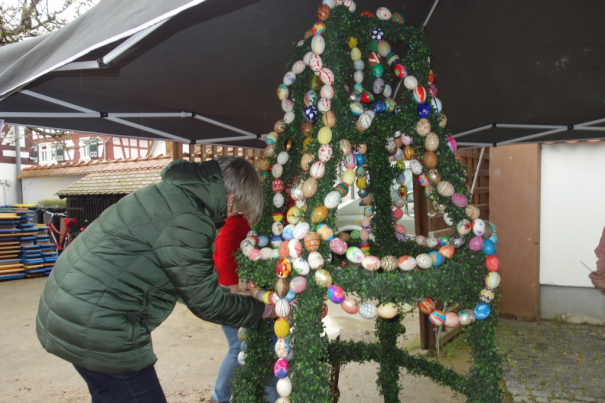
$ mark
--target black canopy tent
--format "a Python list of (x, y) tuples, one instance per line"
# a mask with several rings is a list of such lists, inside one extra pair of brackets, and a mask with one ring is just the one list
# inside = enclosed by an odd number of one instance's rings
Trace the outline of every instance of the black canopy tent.
[[(275, 92), (293, 48), (314, 21), (320, 1), (299, 0), (163, 1), (144, 0), (135, 2), (105, 0), (57, 32), (0, 48), (0, 118), (11, 124), (126, 136), (258, 148), (265, 147), (260, 139), (283, 115)], [(385, 6), (404, 15), (407, 24), (426, 26), (437, 84), (451, 130), (462, 148), (502, 144), (602, 138), (605, 132), (603, 104), (605, 83), (605, 28), (599, 18), (605, 14), (605, 4), (596, 0), (509, 1), (481, 0), (408, 0), (357, 0), (357, 12)]]

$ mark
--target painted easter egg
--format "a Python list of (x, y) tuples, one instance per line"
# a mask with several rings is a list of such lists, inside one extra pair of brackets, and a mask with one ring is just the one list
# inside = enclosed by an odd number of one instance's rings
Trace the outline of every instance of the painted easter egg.
[(316, 121), (318, 117), (318, 113), (315, 107), (311, 105), (310, 105), (304, 108), (304, 117), (310, 122), (314, 122)]
[(354, 73), (353, 77), (355, 82), (360, 85), (364, 81), (365, 77), (364, 72), (360, 70), (356, 70)]
[(237, 335), (239, 340), (241, 341), (245, 341), (248, 337), (248, 329), (243, 327), (240, 327), (238, 330)]
[(437, 113), (441, 113), (442, 111), (442, 104), (441, 100), (435, 97), (432, 97), (430, 103), (431, 106), (433, 110)]
[(468, 197), (465, 195), (458, 193), (454, 193), (452, 196), (452, 202), (458, 207), (463, 208), (467, 206), (468, 204)]
[(490, 306), (486, 303), (480, 303), (475, 307), (474, 312), (476, 319), (480, 321), (486, 319), (489, 315), (491, 311), (491, 310)]
[(341, 139), (340, 141), (339, 139), (339, 147), (343, 154), (345, 154), (352, 151), (352, 146), (349, 140), (345, 139)]
[(364, 302), (359, 308), (359, 312), (361, 316), (367, 319), (374, 319), (378, 314), (378, 310), (376, 305), (370, 302)]
[(342, 175), (341, 178), (342, 182), (348, 185), (348, 186), (352, 186), (356, 179), (355, 170), (351, 169), (347, 169)]
[(346, 256), (349, 261), (356, 264), (361, 263), (365, 256), (361, 249), (357, 247), (349, 247), (346, 252)]
[(289, 276), (291, 272), (292, 268), (292, 264), (290, 260), (285, 258), (282, 258), (277, 262), (276, 267), (276, 274), (281, 278), (285, 278)]
[(310, 165), (313, 161), (314, 160), (314, 156), (312, 154), (306, 153), (302, 155), (301, 162), (301, 167), (304, 171), (308, 171), (310, 167)]
[(404, 24), (404, 18), (402, 14), (397, 12), (393, 12), (391, 18), (390, 18), (392, 22), (395, 22), (402, 25)]
[(482, 236), (484, 234), (485, 230), (485, 223), (483, 220), (479, 219), (475, 219), (472, 223), (472, 229), (473, 233), (478, 236)]
[(375, 64), (377, 65), (373, 66), (371, 70), (374, 77), (379, 78), (383, 76), (384, 74), (384, 66), (381, 64)]
[(332, 285), (330, 286), (329, 286), (327, 294), (328, 294), (328, 298), (334, 303), (340, 304), (344, 301), (346, 296), (342, 288), (336, 285)]
[(420, 311), (425, 314), (428, 315), (435, 310), (435, 304), (431, 298), (425, 297), (425, 298), (418, 302), (417, 304)]
[(314, 196), (316, 193), (318, 189), (318, 183), (316, 179), (311, 177), (312, 178), (308, 178), (303, 182), (302, 187), (303, 196), (306, 198), (310, 198)]
[[(380, 259), (380, 267), (381, 267), (386, 271), (392, 271), (396, 269), (397, 269), (398, 265), (397, 259), (393, 256), (387, 255)], [(363, 262), (362, 260), (362, 264), (363, 266)]]
[(348, 297), (346, 297), (341, 303), (341, 307), (342, 307), (344, 311), (350, 314), (354, 314), (358, 312), (359, 312), (360, 307), (357, 301), (352, 298)]
[(246, 355), (243, 351), (240, 351), (238, 354), (237, 359), (238, 363), (240, 366), (244, 366), (245, 365), (245, 361)]
[(438, 266), (444, 263), (445, 258), (440, 252), (436, 251), (431, 251), (429, 254), (430, 258), (432, 259), (433, 265), (434, 266)]
[(320, 96), (324, 98), (331, 99), (333, 98), (334, 94), (334, 90), (332, 86), (333, 85), (327, 84), (325, 85), (323, 85), (320, 91)]
[(412, 159), (409, 164), (411, 172), (416, 175), (421, 175), (423, 172), (423, 167), (419, 160), (415, 159)]
[(469, 249), (476, 252), (481, 250), (483, 247), (484, 243), (484, 239), (480, 236), (474, 236), (469, 242)]
[(381, 267), (381, 263), (380, 259), (375, 256), (366, 256), (365, 258), (364, 256), (361, 262), (361, 266), (365, 269), (371, 271), (375, 271), (377, 270)]
[(446, 313), (445, 314), (445, 326), (449, 328), (453, 328), (457, 327), (460, 323), (458, 315), (454, 312), (448, 312)]
[(330, 128), (334, 127), (336, 121), (336, 117), (333, 111), (326, 111), (322, 116), (322, 121), (324, 125)]
[(378, 52), (371, 52), (368, 57), (368, 59), (370, 66), (374, 66), (381, 63), (382, 58)]
[(398, 267), (402, 270), (406, 271), (410, 271), (416, 268), (417, 264), (416, 260), (413, 256), (405, 255), (398, 258)]
[(309, 223), (301, 221), (297, 224), (296, 225), (294, 230), (293, 233), (294, 238), (300, 240), (304, 239), (307, 234), (310, 230), (310, 226)]
[(304, 137), (309, 137), (313, 132), (314, 128), (313, 123), (312, 123), (308, 121), (304, 121), (301, 126), (301, 133), (302, 133)]
[(479, 218), (480, 214), (480, 210), (477, 206), (470, 204), (465, 207), (465, 213), (469, 219), (473, 220)]
[(484, 244), (482, 250), (486, 255), (493, 255), (497, 252), (496, 246), (492, 239), (492, 238), (496, 237), (496, 233), (491, 235), (490, 239), (485, 239)]
[(418, 103), (417, 111), (418, 115), (422, 118), (427, 118), (430, 116), (431, 112), (431, 107), (429, 103), (424, 102), (419, 104)]
[(391, 12), (388, 8), (384, 7), (380, 7), (376, 12), (376, 17), (381, 20), (390, 20), (392, 16)]
[(371, 37), (373, 41), (377, 43), (381, 41), (382, 41), (385, 36), (384, 32), (379, 28), (373, 28), (371, 32)]
[(340, 183), (334, 187), (334, 190), (340, 193), (341, 197), (344, 197), (348, 194), (349, 190), (349, 186), (343, 183)]
[(308, 264), (307, 260), (301, 257), (299, 257), (294, 259), (293, 264), (293, 268), (296, 273), (297, 274), (301, 276), (305, 276), (309, 273), (310, 269), (310, 265)]
[(292, 69), (293, 72), (298, 75), (305, 71), (306, 66), (305, 62), (302, 60), (298, 60), (293, 64)]
[(458, 234), (463, 235), (465, 235), (471, 232), (471, 224), (468, 219), (463, 219), (458, 223), (456, 227)]
[(418, 254), (420, 255), (416, 256), (416, 260), (418, 267), (423, 268), (421, 269), (426, 269), (430, 268), (433, 264), (433, 262), (431, 258), (428, 254)]
[(434, 310), (434, 311), (430, 313), (428, 318), (430, 323), (435, 326), (440, 327), (444, 325), (446, 321), (446, 316), (444, 312), (440, 310)]
[(458, 315), (460, 325), (465, 326), (467, 326), (473, 323), (476, 319), (475, 314), (472, 310), (468, 309), (464, 309), (459, 312)]
[(283, 231), (283, 224), (280, 222), (276, 222), (272, 224), (272, 233), (275, 235), (281, 235)]
[(424, 165), (430, 169), (434, 168), (437, 166), (438, 162), (438, 158), (435, 152), (427, 150), (423, 155), (423, 161)]
[(272, 167), (271, 172), (271, 173), (274, 178), (278, 178), (282, 176), (283, 172), (283, 166), (280, 164), (276, 164)]
[(315, 161), (312, 165), (310, 169), (310, 174), (313, 178), (318, 179), (322, 177), (324, 175), (325, 171), (325, 166), (324, 162), (320, 161)]
[(446, 258), (449, 259), (453, 257), (455, 253), (455, 249), (453, 246), (449, 245), (444, 245), (439, 248), (439, 252)]
[(324, 52), (325, 48), (325, 41), (323, 37), (324, 36), (322, 36), (317, 35), (312, 38), (311, 45), (311, 50), (316, 54), (320, 55)]
[(314, 223), (320, 223), (324, 221), (327, 217), (328, 213), (328, 209), (324, 206), (320, 205), (315, 208), (314, 209), (311, 214), (311, 222)]
[(351, 50), (350, 55), (351, 59), (355, 62), (360, 60), (362, 56), (361, 50), (359, 48), (355, 47), (354, 46)]
[(273, 373), (274, 371), (274, 376), (279, 379), (285, 378), (288, 374), (289, 370), (289, 365), (285, 358), (279, 358), (274, 365)]
[(400, 58), (396, 53), (392, 52), (386, 56), (386, 58), (387, 64), (392, 67), (400, 63)]
[(289, 256), (295, 259), (299, 257), (302, 253), (302, 245), (299, 239), (290, 239), (292, 240), (288, 241), (288, 246)]
[(446, 181), (440, 181), (437, 186), (437, 190), (439, 194), (445, 197), (450, 197), (454, 194), (455, 190), (453, 185), (450, 182)]
[(325, 196), (324, 201), (324, 206), (329, 209), (331, 209), (335, 208), (340, 204), (341, 198), (340, 193), (336, 191), (331, 191)]
[(332, 251), (333, 252), (339, 255), (343, 255), (347, 251), (348, 247), (347, 243), (343, 240), (340, 238), (335, 238), (330, 241), (330, 247)]
[(332, 240), (334, 236), (334, 232), (332, 228), (326, 224), (324, 223), (323, 223), (319, 225), (317, 229), (317, 233), (321, 240), (326, 241), (330, 241)]
[(318, 21), (313, 25), (312, 32), (313, 30), (313, 35), (324, 35), (326, 27), (325, 23), (321, 22), (322, 21)]
[(319, 286), (323, 288), (328, 288), (331, 284), (332, 286), (332, 277), (330, 273), (326, 270), (322, 269), (318, 269), (315, 273), (315, 280), (318, 286)]
[(289, 339), (285, 338), (278, 338), (275, 345), (275, 351), (278, 358), (282, 359), (286, 359), (286, 358), (289, 354), (291, 350), (291, 345)]
[(332, 139), (332, 131), (329, 127), (325, 126), (319, 130), (317, 138), (318, 142), (323, 145), (329, 143)]
[(283, 82), (286, 86), (288, 86), (294, 83), (296, 79), (296, 75), (294, 72), (290, 71), (284, 75)]
[(289, 94), (289, 90), (288, 87), (284, 84), (280, 84), (278, 87), (277, 92), (277, 96), (280, 101), (282, 101), (288, 98)]
[(304, 245), (307, 250), (312, 252), (317, 250), (319, 248), (320, 244), (320, 240), (319, 235), (315, 232), (311, 231), (306, 234), (304, 238)]
[(488, 287), (492, 289), (496, 289), (499, 286), (500, 282), (500, 275), (496, 272), (490, 272), (485, 278), (485, 283), (486, 287)]
[(290, 314), (291, 310), (290, 304), (285, 300), (280, 298), (276, 303), (275, 306), (275, 311), (276, 315), (280, 318), (285, 318)]
[(379, 54), (383, 57), (386, 57), (390, 52), (391, 54), (391, 47), (389, 43), (387, 41), (383, 40), (377, 43), (377, 50)]
[(427, 94), (426, 89), (422, 86), (416, 86), (413, 91), (413, 97), (415, 101), (419, 103), (423, 103), (425, 102), (427, 98)]
[(377, 308), (377, 315), (384, 319), (391, 319), (398, 315), (398, 308), (396, 304), (392, 302), (387, 302), (389, 303), (384, 303), (380, 304)]
[(410, 160), (415, 159), (416, 155), (416, 153), (413, 147), (409, 146), (405, 146), (404, 151), (404, 157), (406, 160)]
[(480, 301), (488, 304), (492, 302), (494, 300), (495, 296), (494, 290), (488, 287), (486, 287), (481, 290), (480, 295)]
[(300, 276), (296, 276), (298, 277), (295, 277), (290, 281), (289, 286), (290, 290), (297, 294), (299, 294), (303, 292), (306, 288), (307, 284), (307, 280), (304, 277)]
[(289, 224), (296, 224), (301, 220), (302, 214), (300, 210), (297, 206), (293, 206), (288, 210), (286, 218)]
[(493, 272), (499, 271), (498, 270), (500, 266), (500, 262), (498, 257), (494, 255), (493, 255), (486, 257), (486, 265), (487, 269)]
[(405, 78), (407, 75), (407, 67), (401, 64), (397, 64), (394, 68), (394, 72), (397, 77), (401, 79)]
[[(321, 80), (324, 85), (329, 85), (333, 84), (335, 80), (335, 76), (331, 69), (324, 67), (319, 71), (319, 76)], [(327, 98), (329, 102), (329, 100), (327, 97), (326, 100)]]
[[(315, 91), (319, 91), (322, 85), (321, 81), (318, 75), (313, 75), (309, 80), (308, 85), (309, 89), (311, 89)], [(317, 73), (319, 70), (318, 68)]]
[[(315, 104), (317, 101), (317, 94), (315, 91), (311, 90), (309, 90), (309, 91), (305, 93), (303, 100), (305, 106), (315, 105)], [(312, 125), (311, 128), (313, 127)]]
[(311, 252), (308, 256), (308, 261), (311, 268), (311, 269), (316, 270), (322, 268), (324, 264), (324, 260), (322, 255), (318, 252)]
[(403, 82), (405, 87), (409, 90), (414, 90), (418, 85), (418, 81), (415, 77), (410, 75), (405, 77)]
[(274, 331), (275, 335), (279, 338), (284, 338), (288, 335), (290, 331), (290, 327), (289, 323), (286, 319), (282, 318), (277, 318), (274, 325)]

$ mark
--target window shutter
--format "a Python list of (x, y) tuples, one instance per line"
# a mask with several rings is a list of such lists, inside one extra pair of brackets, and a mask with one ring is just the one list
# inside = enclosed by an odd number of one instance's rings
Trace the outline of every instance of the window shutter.
[(91, 159), (94, 159), (99, 158), (98, 151), (98, 139), (96, 138), (91, 138), (90, 140), (89, 151), (89, 155)]
[(39, 162), (39, 149), (38, 145), (34, 145), (33, 148), (33, 157), (34, 163), (38, 164)]
[(58, 143), (56, 146), (56, 159), (58, 163), (64, 162), (65, 161), (64, 154), (64, 146), (62, 143)]

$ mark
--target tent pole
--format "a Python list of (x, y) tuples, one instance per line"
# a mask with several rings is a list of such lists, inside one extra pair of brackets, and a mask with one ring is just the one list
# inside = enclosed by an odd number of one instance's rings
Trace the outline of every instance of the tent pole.
[(259, 137), (256, 134), (246, 131), (237, 128), (205, 117), (195, 114), (194, 118), (214, 125), (220, 127), (242, 134), (250, 138), (254, 138), (255, 139)]
[(473, 181), (472, 186), (470, 191), (469, 202), (473, 203), (472, 202), (472, 199), (475, 187), (479, 172), (482, 161), (484, 155), (485, 147), (482, 147), (480, 155), (478, 161)]
[(439, 1), (440, 0), (435, 0), (435, 1), (432, 7), (423, 24), (423, 27), (427, 27), (426, 26), (434, 11)]
[(457, 138), (463, 136), (477, 132), (484, 131), (492, 128), (494, 126), (492, 125), (486, 125), (481, 127), (463, 132), (453, 135), (452, 136), (453, 138)]

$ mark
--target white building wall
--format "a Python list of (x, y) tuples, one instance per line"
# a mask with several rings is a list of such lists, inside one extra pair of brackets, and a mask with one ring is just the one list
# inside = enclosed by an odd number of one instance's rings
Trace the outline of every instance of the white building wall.
[[(605, 142), (593, 143), (543, 145), (541, 155), (540, 280), (541, 285), (581, 287), (593, 287), (588, 277), (589, 271), (579, 262), (583, 262), (593, 270), (596, 270), (596, 257), (594, 252), (605, 226)], [(524, 236), (520, 227), (518, 236)]]
[[(16, 170), (16, 164), (0, 163), (0, 204), (4, 205), (17, 204)], [(8, 180), (8, 186), (5, 186), (4, 184), (6, 180)], [(22, 168), (28, 167), (30, 165), (22, 165)]]
[(77, 176), (71, 176), (36, 178), (28, 178), (22, 180), (23, 192), (23, 200), (25, 204), (35, 204), (44, 199), (55, 199), (59, 200), (59, 197), (54, 194), (57, 192), (65, 188), (84, 177), (86, 175), (81, 175)]

